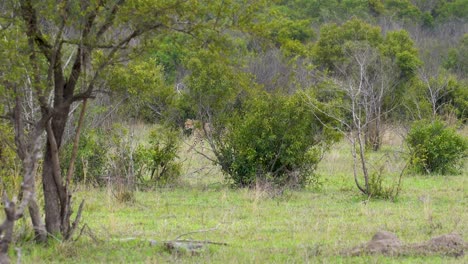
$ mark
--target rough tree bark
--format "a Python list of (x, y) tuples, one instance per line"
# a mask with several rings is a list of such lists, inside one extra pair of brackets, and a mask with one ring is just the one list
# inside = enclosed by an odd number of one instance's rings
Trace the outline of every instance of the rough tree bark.
[(24, 121), (22, 117), (23, 115), (22, 97), (20, 92), (15, 88), (12, 89), (16, 92), (15, 104), (12, 121), (14, 125), (15, 135), (15, 142), (18, 152), (17, 150), (18, 155), (22, 162), (24, 171), (23, 182), (23, 189), (30, 193), (30, 197), (28, 203), (28, 207), (34, 230), (36, 242), (45, 242), (47, 237), (47, 233), (43, 222), (41, 218), (40, 211), (36, 200), (35, 185), (35, 176), (37, 169), (39, 154), (39, 152), (42, 146), (40, 139), (42, 132), (44, 120), (48, 118), (48, 116), (46, 116), (37, 123), (34, 130), (31, 132), (29, 140), (25, 138)]

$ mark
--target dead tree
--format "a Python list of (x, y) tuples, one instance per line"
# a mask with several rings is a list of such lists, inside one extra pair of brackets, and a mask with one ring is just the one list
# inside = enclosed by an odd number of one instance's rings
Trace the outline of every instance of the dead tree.
[[(375, 49), (364, 43), (357, 42), (355, 43), (348, 43), (345, 48), (345, 53), (348, 60), (340, 65), (335, 65), (338, 72), (332, 80), (332, 92), (343, 95), (343, 103), (340, 107), (340, 111), (343, 115), (335, 114), (324, 110), (314, 98), (310, 98), (312, 104), (320, 115), (324, 115), (339, 122), (341, 126), (332, 128), (340, 130), (351, 144), (351, 152), (353, 159), (353, 173), (356, 185), (361, 192), (369, 196), (373, 193), (369, 184), (370, 179), (369, 166), (365, 153), (366, 149), (366, 145), (370, 145), (373, 150), (377, 150), (381, 147), (382, 128), (383, 116), (393, 109), (384, 106), (384, 99), (393, 92), (397, 82), (397, 72), (395, 67), (391, 62), (387, 60)], [(365, 183), (362, 184), (359, 179), (361, 174)], [(315, 116), (320, 119), (319, 115)], [(323, 125), (327, 125), (325, 121)]]
[(383, 125), (383, 118), (388, 112), (392, 111), (395, 105), (395, 98), (394, 94), (398, 81), (397, 67), (389, 60), (380, 54), (378, 50), (365, 43), (358, 43), (349, 43), (345, 48), (345, 54), (348, 60), (341, 64), (336, 66), (338, 73), (334, 81), (339, 89), (344, 93), (351, 105), (349, 111), (352, 117), (352, 130), (362, 130), (358, 133), (364, 138), (365, 145), (369, 146), (375, 151), (380, 149), (382, 143)]
[[(431, 117), (434, 121), (440, 113), (441, 114), (444, 107), (451, 102), (445, 100), (452, 90), (450, 83), (451, 77), (447, 72), (443, 72), (439, 69), (433, 70), (423, 68), (419, 68), (417, 72), (421, 82), (424, 92), (424, 98), (430, 103), (431, 107)], [(416, 106), (419, 102), (415, 102)]]

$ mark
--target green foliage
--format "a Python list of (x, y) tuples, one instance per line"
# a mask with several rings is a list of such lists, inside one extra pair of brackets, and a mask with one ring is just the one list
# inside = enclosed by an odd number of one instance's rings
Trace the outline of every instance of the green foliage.
[(385, 199), (385, 200), (394, 198), (394, 188), (391, 188), (384, 186), (383, 179), (383, 175), (380, 173), (375, 172), (370, 175), (369, 180), (370, 197), (375, 198)]
[(412, 78), (406, 85), (402, 87), (404, 91), (405, 96), (402, 96), (401, 104), (403, 107), (398, 108), (395, 116), (404, 120), (411, 120), (432, 119), (432, 107), (431, 103), (428, 99), (423, 84), (420, 79), (416, 78)]
[(286, 1), (281, 1), (283, 5), (285, 5), (292, 11), (288, 12), (292, 14), (296, 17), (302, 19), (306, 18), (320, 23), (333, 21), (338, 22), (347, 20), (353, 17), (358, 17), (364, 19), (370, 18), (369, 11), (372, 10), (367, 0), (329, 0), (325, 1), (321, 0), (290, 0)]
[(256, 34), (272, 42), (277, 47), (284, 51), (287, 56), (306, 55), (307, 51), (305, 44), (310, 41), (315, 37), (315, 32), (314, 32), (309, 19), (292, 19), (288, 14), (289, 9), (284, 6), (273, 6), (264, 14), (259, 17), (259, 22), (255, 24), (253, 29)]
[(118, 192), (124, 194), (128, 192), (132, 193), (135, 189), (135, 173), (136, 169), (135, 164), (135, 154), (136, 146), (134, 130), (130, 131), (127, 127), (119, 123), (115, 123), (107, 136), (107, 141), (109, 148), (109, 152), (107, 155), (106, 167), (107, 181), (115, 185)]
[(465, 81), (460, 81), (453, 91), (452, 90), (451, 96), (453, 99), (452, 103), (456, 113), (457, 117), (461, 122), (466, 124), (468, 121), (468, 80), (463, 80)]
[[(106, 133), (98, 129), (90, 129), (82, 132), (78, 146), (77, 157), (75, 162), (74, 175), (73, 180), (79, 182), (86, 184), (89, 183), (98, 183), (103, 175), (104, 173), (106, 161), (106, 156), (109, 150), (107, 142)], [(64, 171), (68, 170), (70, 162), (71, 154), (73, 147), (73, 143), (70, 143), (62, 148), (61, 157), (61, 164)]]
[(342, 62), (346, 59), (343, 48), (346, 42), (367, 42), (371, 47), (375, 47), (382, 43), (381, 29), (377, 26), (373, 26), (355, 18), (348, 21), (341, 26), (334, 24), (327, 24), (321, 27), (320, 32), (320, 38), (317, 42), (314, 48), (314, 55), (318, 64), (325, 67), (329, 70), (333, 70), (336, 64)]
[(422, 23), (422, 25), (426, 28), (434, 28), (435, 24), (435, 21), (433, 16), (428, 12), (424, 12), (421, 17)]
[[(16, 194), (20, 189), (22, 179), (21, 177), (21, 163), (16, 154), (14, 146), (14, 135), (12, 127), (0, 120), (0, 192), (6, 191), (8, 195)], [(0, 108), (0, 115), (2, 111)]]
[(401, 164), (404, 159), (399, 155), (386, 150), (384, 154), (380, 153), (374, 153), (374, 155), (379, 155), (378, 159), (370, 162), (373, 166), (369, 166), (370, 172), (368, 185), (370, 192), (369, 197), (386, 200), (390, 200), (395, 201), (399, 195), (401, 189), (402, 179), (406, 169), (406, 165)]
[[(410, 107), (406, 110), (417, 112), (417, 118), (412, 119), (434, 118), (437, 115), (443, 118), (447, 118), (454, 115), (460, 122), (465, 123), (468, 117), (467, 109), (468, 103), (468, 83), (463, 80), (458, 80), (454, 75), (442, 70), (441, 70), (438, 75), (429, 77), (428, 81), (417, 78), (412, 79), (408, 89), (406, 90), (407, 95), (403, 100), (405, 105)], [(437, 90), (437, 95), (433, 94), (434, 98), (432, 100), (430, 88), (434, 94)]]
[(468, 18), (468, 4), (467, 0), (455, 0), (451, 1), (440, 1), (439, 7), (433, 12), (437, 15), (437, 20), (446, 21), (456, 19), (465, 20), (465, 22)]
[(401, 30), (397, 31), (392, 31), (387, 33), (384, 43), (381, 46), (381, 50), (384, 55), (396, 61), (396, 63), (400, 69), (402, 77), (409, 77), (413, 75), (415, 69), (423, 64), (422, 63), (418, 56), (418, 51), (415, 47), (415, 45), (409, 34), (406, 30)]
[(440, 109), (437, 113), (443, 117), (447, 117), (453, 113), (463, 124), (467, 121), (468, 115), (468, 82), (465, 80), (459, 80), (453, 75), (446, 73), (444, 73), (439, 76), (430, 79), (430, 86), (435, 87), (445, 85), (442, 96), (437, 100), (437, 105)]
[(157, 185), (164, 185), (174, 183), (179, 177), (181, 173), (181, 163), (177, 161), (180, 144), (180, 133), (177, 131), (172, 129), (161, 127), (157, 127), (150, 132), (148, 144), (140, 144), (137, 148), (135, 154), (136, 176), (139, 183), (148, 186), (156, 184)]
[(368, 0), (369, 9), (371, 13), (377, 16), (383, 14), (385, 10), (385, 7), (381, 0)]
[(235, 185), (241, 187), (254, 185), (258, 181), (269, 181), (281, 185), (304, 185), (315, 178), (314, 171), (328, 145), (336, 139), (336, 135), (325, 129), (314, 116), (311, 107), (306, 101), (303, 96), (298, 94), (290, 96), (260, 92), (258, 94), (250, 95), (241, 111), (234, 113), (227, 126), (225, 133), (220, 141), (216, 143), (218, 161), (227, 177), (232, 180)]
[(176, 100), (180, 107), (186, 111), (185, 118), (193, 118), (203, 120), (213, 119), (229, 113), (238, 101), (239, 94), (251, 84), (250, 76), (236, 68), (236, 62), (231, 61), (230, 57), (223, 57), (223, 53), (216, 50), (199, 50), (186, 62), (187, 68), (192, 72), (186, 79), (187, 88)]
[(449, 50), (448, 56), (444, 62), (443, 65), (446, 69), (452, 70), (453, 72), (460, 73), (460, 75), (465, 75), (468, 71), (468, 34), (465, 34), (461, 39), (459, 44), (456, 47)]
[(169, 104), (174, 93), (174, 91), (171, 87), (166, 85), (164, 75), (164, 69), (155, 59), (151, 58), (142, 58), (133, 60), (126, 65), (117, 65), (112, 68), (108, 69), (109, 72), (106, 77), (111, 88), (118, 93), (122, 95), (122, 97), (127, 98), (127, 102), (122, 109), (122, 111), (126, 117), (134, 117), (138, 116), (148, 120), (154, 120), (157, 116), (152, 109), (166, 109)]
[(388, 13), (393, 16), (393, 15), (404, 21), (417, 21), (419, 20), (421, 15), (421, 11), (408, 0), (384, 0), (385, 6)]
[(164, 76), (168, 82), (174, 82), (176, 78), (177, 68), (181, 65), (183, 58), (188, 52), (188, 47), (186, 47), (190, 45), (190, 40), (188, 36), (181, 33), (172, 33), (174, 34), (158, 36), (151, 40), (150, 49), (149, 53), (151, 58), (155, 58), (156, 62), (162, 66), (164, 70)]
[(419, 121), (414, 124), (407, 136), (406, 141), (410, 149), (411, 156), (410, 163), (415, 172), (431, 174), (435, 173), (446, 174), (458, 172), (463, 164), (463, 159), (468, 156), (468, 140), (457, 134), (455, 130), (445, 127), (443, 123), (439, 121), (435, 121), (431, 123), (424, 121)]

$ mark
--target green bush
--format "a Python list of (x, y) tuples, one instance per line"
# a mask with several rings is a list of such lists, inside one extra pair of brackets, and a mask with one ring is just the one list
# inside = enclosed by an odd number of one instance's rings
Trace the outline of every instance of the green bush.
[(157, 127), (150, 132), (149, 139), (149, 144), (145, 145), (141, 144), (137, 147), (135, 155), (135, 161), (137, 170), (136, 175), (138, 182), (144, 185), (153, 185), (151, 184), (164, 185), (173, 183), (178, 179), (181, 174), (181, 164), (175, 160), (178, 158), (177, 153), (181, 143), (178, 131), (162, 127)]
[(228, 178), (238, 187), (249, 187), (258, 182), (272, 182), (279, 185), (290, 185), (296, 186), (305, 184), (316, 179), (313, 173), (324, 152), (330, 143), (337, 139), (337, 135), (328, 130), (314, 117), (311, 107), (302, 95), (275, 95), (264, 93), (250, 96), (244, 104), (241, 110), (236, 111), (227, 121), (227, 127), (224, 134), (220, 138), (214, 137), (215, 154), (222, 169)]
[[(107, 144), (105, 144), (106, 139), (102, 131), (95, 129), (90, 129), (92, 130), (83, 131), (80, 136), (80, 140), (78, 147), (77, 157), (75, 162), (74, 177), (75, 181), (87, 183), (91, 182), (95, 183), (99, 182), (99, 178), (102, 177), (105, 169), (106, 157), (108, 150)], [(63, 169), (67, 170), (69, 166), (73, 144), (72, 142), (65, 147), (63, 149), (61, 160)]]
[(468, 140), (457, 134), (455, 130), (445, 127), (443, 123), (439, 121), (430, 122), (426, 121), (415, 122), (406, 139), (411, 152), (410, 163), (413, 169), (417, 172), (427, 174), (438, 173), (442, 174), (457, 173), (463, 165), (463, 159), (468, 156)]

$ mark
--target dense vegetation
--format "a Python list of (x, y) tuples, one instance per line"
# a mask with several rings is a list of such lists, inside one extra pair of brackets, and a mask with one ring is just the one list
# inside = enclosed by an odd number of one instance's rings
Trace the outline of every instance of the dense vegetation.
[[(462, 174), (468, 152), (466, 135), (458, 134), (468, 121), (468, 0), (353, 0), (225, 1), (167, 0), (103, 1), (7, 0), (0, 4), (0, 174), (4, 199), (5, 223), (0, 226), (0, 263), (6, 261), (15, 223), (28, 210), (36, 242), (45, 242), (50, 235), (68, 241), (75, 236), (84, 209), (72, 204), (74, 186), (107, 187), (123, 202), (135, 201), (135, 192), (178, 185), (193, 155), (199, 155), (216, 166), (229, 186), (274, 189), (283, 194), (285, 188), (317, 190), (324, 184), (316, 168), (326, 154), (343, 138), (349, 143), (350, 162), (349, 175), (359, 192), (367, 198), (382, 198), (396, 201), (402, 187), (401, 180), (404, 174)], [(401, 129), (409, 148), (392, 145), (390, 150), (385, 149), (385, 137), (389, 127)], [(149, 134), (139, 131), (143, 123), (154, 128)], [(187, 119), (195, 120), (192, 126), (187, 126)]]

